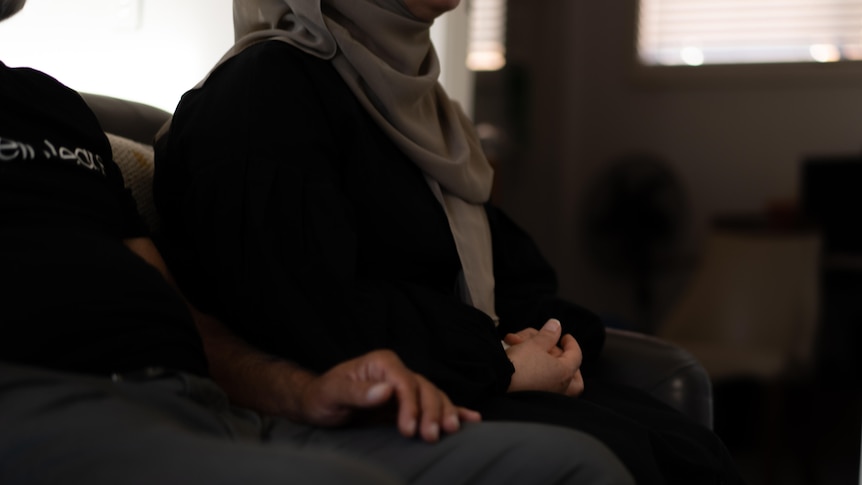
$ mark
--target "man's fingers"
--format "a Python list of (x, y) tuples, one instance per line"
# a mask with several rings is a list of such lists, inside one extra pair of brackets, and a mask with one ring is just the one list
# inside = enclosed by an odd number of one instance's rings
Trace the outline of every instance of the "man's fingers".
[(351, 404), (355, 407), (376, 407), (395, 397), (397, 404), (397, 426), (402, 435), (409, 437), (420, 436), (424, 441), (433, 442), (439, 440), (441, 433), (453, 433), (459, 430), (462, 421), (469, 422), (478, 421), (482, 418), (477, 412), (454, 406), (444, 393), (424, 377), (409, 370), (394, 353), (386, 351), (371, 352), (365, 358), (358, 361), (361, 365), (353, 367), (351, 385), (347, 386), (350, 392), (352, 402), (342, 401), (346, 406)]
[(451, 402), (446, 395), (429, 381), (419, 375), (415, 375), (412, 383), (396, 387), (399, 408), (398, 413), (398, 423), (399, 429), (404, 436), (411, 437), (417, 434), (425, 441), (430, 442), (438, 441), (442, 433), (454, 433), (460, 429), (462, 420), (471, 422), (481, 420), (481, 416), (477, 412), (456, 407)]
[(406, 437), (413, 437), (417, 433), (420, 406), (418, 394), (418, 388), (415, 383), (407, 382), (403, 382), (396, 386), (395, 391), (398, 402), (398, 427), (401, 433)]
[[(420, 376), (417, 376), (421, 407), (420, 412), (421, 416), (420, 433), (424, 440), (430, 442), (434, 442), (438, 440), (441, 432), (441, 426), (446, 416), (446, 402), (448, 399), (435, 387), (429, 382)], [(457, 419), (453, 409), (451, 409), (452, 415)], [(460, 426), (459, 422), (456, 426)]]
[(458, 416), (461, 422), (481, 422), (482, 418), (481, 414), (477, 411), (470, 409), (462, 407), (457, 407)]
[(441, 424), (442, 430), (446, 433), (456, 433), (461, 427), (461, 418), (459, 410), (448, 398), (445, 394), (440, 391), (437, 391), (442, 401), (442, 405), (441, 409), (442, 413), (441, 418)]

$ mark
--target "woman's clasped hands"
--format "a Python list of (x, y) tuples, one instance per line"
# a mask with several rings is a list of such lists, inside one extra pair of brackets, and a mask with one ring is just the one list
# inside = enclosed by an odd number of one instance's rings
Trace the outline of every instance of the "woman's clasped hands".
[(571, 334), (561, 335), (561, 323), (555, 319), (549, 319), (540, 330), (529, 328), (505, 336), (504, 341), (509, 347), (505, 350), (515, 369), (508, 391), (547, 391), (572, 396), (578, 396), (584, 391), (584, 383), (580, 368), (583, 356), (579, 344)]

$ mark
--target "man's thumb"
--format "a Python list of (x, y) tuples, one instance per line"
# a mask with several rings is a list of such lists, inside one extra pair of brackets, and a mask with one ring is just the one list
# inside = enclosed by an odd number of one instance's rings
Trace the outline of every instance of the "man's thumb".
[(365, 403), (372, 406), (380, 404), (388, 400), (392, 393), (393, 388), (389, 383), (381, 382), (373, 385), (368, 388), (365, 393)]

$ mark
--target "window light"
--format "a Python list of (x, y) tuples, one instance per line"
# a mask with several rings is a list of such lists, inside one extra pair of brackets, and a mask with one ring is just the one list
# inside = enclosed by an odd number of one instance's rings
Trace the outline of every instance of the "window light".
[(638, 51), (640, 61), (646, 65), (679, 65), (826, 62), (862, 60), (862, 0), (640, 0)]
[(471, 0), (469, 7), (469, 30), (468, 51), (466, 63), (468, 68), (475, 71), (487, 71), (500, 69), (505, 66), (506, 0)]

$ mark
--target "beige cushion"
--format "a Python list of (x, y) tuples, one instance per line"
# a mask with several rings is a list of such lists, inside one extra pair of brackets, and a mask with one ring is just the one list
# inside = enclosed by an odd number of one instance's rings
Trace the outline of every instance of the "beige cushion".
[(144, 144), (116, 135), (108, 133), (108, 138), (111, 144), (114, 159), (121, 169), (126, 186), (131, 192), (137, 203), (138, 210), (152, 232), (159, 231), (159, 220), (153, 203), (152, 190), (152, 184), (154, 169), (154, 151), (152, 146)]

